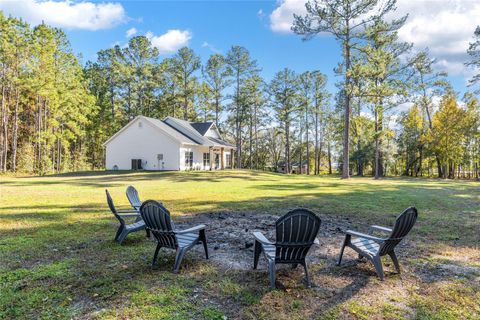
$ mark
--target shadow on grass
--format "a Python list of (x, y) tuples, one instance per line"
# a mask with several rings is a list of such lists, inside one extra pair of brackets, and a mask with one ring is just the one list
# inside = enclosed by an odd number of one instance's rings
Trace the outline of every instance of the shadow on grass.
[[(275, 174), (266, 172), (236, 171), (227, 170), (225, 171), (215, 171), (211, 172), (199, 171), (182, 172), (176, 171), (101, 171), (69, 173), (32, 177), (21, 177), (8, 181), (2, 181), (2, 184), (21, 187), (22, 186), (49, 185), (59, 185), (66, 184), (75, 186), (106, 187), (112, 187), (125, 184), (127, 182), (137, 183), (142, 181), (161, 180), (178, 183), (187, 182), (224, 182), (228, 180), (233, 180), (254, 181), (258, 180), (265, 181), (274, 181)], [(58, 180), (47, 180), (52, 178), (61, 178)]]

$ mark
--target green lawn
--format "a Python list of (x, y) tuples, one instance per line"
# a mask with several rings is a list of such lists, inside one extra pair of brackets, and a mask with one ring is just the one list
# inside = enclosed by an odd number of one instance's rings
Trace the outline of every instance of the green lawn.
[[(381, 319), (417, 318), (422, 319), (480, 319), (480, 183), (473, 182), (394, 178), (377, 181), (367, 178), (354, 178), (347, 181), (334, 177), (294, 176), (248, 171), (226, 171), (222, 172), (109, 173), (99, 172), (41, 177), (0, 177), (0, 319), (65, 318), (212, 319), (234, 318), (257, 319)], [(246, 213), (279, 215), (299, 206), (310, 208), (333, 226), (344, 221), (362, 227), (369, 223), (388, 224), (406, 207), (414, 205), (419, 209), (419, 220), (401, 251), (402, 276), (387, 272), (387, 281), (379, 282), (369, 264), (348, 261), (343, 267), (335, 267), (334, 261), (341, 243), (341, 235), (321, 240), (325, 244), (325, 258), (309, 265), (316, 287), (308, 290), (301, 285), (302, 271), (280, 271), (279, 279), (286, 286), (270, 292), (266, 271), (262, 268), (257, 271), (223, 268), (217, 264), (206, 261), (196, 251), (188, 256), (179, 275), (172, 274), (173, 252), (162, 251), (160, 259), (163, 263), (157, 270), (149, 267), (155, 246), (140, 233), (131, 235), (122, 247), (112, 241), (116, 228), (116, 222), (106, 206), (104, 189), (108, 187), (117, 206), (127, 206), (124, 190), (130, 184), (136, 185), (142, 199), (161, 199), (178, 221), (185, 215), (200, 217), (208, 213), (231, 215)]]

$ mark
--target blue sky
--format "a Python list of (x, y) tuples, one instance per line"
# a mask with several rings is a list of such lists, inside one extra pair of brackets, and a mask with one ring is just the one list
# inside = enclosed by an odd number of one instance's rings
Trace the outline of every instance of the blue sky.
[[(126, 34), (130, 29), (130, 36), (148, 34), (154, 44), (159, 46), (162, 56), (166, 57), (183, 45), (187, 45), (196, 51), (204, 62), (212, 52), (226, 53), (231, 45), (240, 45), (246, 47), (262, 68), (262, 75), (268, 80), (280, 69), (288, 67), (298, 72), (309, 70), (320, 70), (329, 77), (329, 90), (336, 92), (334, 84), (337, 79), (332, 71), (340, 59), (339, 45), (332, 37), (322, 36), (306, 42), (289, 31), (293, 13), (304, 13), (304, 0), (256, 1), (106, 1), (15, 0), (0, 0), (0, 9), (9, 14), (21, 17), (34, 24), (44, 21), (49, 24), (63, 28), (67, 33), (75, 52), (83, 55), (83, 62), (95, 59), (97, 51), (118, 44), (123, 45), (129, 40)], [(400, 38), (405, 41), (413, 42), (417, 51), (429, 46), (431, 54), (438, 59), (436, 69), (450, 72), (449, 78), (458, 92), (464, 92), (466, 79), (473, 73), (462, 65), (467, 58), (465, 53), (476, 25), (480, 23), (480, 1), (460, 0), (398, 0), (397, 16), (410, 13), (407, 23), (400, 31)]]
[[(95, 59), (96, 52), (100, 49), (111, 46), (116, 43), (123, 44), (127, 42), (126, 31), (134, 27), (139, 35), (151, 32), (156, 36), (166, 33), (170, 30), (186, 30), (192, 34), (187, 46), (194, 49), (201, 57), (203, 61), (207, 60), (210, 54), (217, 52), (225, 54), (232, 45), (240, 45), (246, 47), (262, 69), (262, 75), (269, 80), (280, 68), (288, 67), (298, 72), (309, 70), (320, 70), (328, 75), (330, 80), (334, 78), (333, 68), (338, 62), (340, 51), (337, 43), (330, 37), (304, 42), (300, 37), (293, 34), (271, 32), (268, 14), (258, 14), (260, 10), (267, 13), (273, 11), (276, 7), (276, 1), (217, 1), (203, 2), (146, 1), (131, 1), (122, 3), (131, 21), (108, 30), (94, 31), (67, 30), (70, 40), (75, 51), (83, 54), (85, 60)], [(334, 91), (333, 80), (329, 85)], [(161, 56), (170, 56), (168, 52)]]

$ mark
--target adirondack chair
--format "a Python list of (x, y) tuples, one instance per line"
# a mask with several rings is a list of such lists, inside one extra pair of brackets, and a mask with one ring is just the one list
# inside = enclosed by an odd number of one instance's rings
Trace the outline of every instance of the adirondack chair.
[[(139, 197), (138, 192), (135, 187), (131, 186), (128, 186), (126, 192), (127, 199), (128, 199), (132, 207), (136, 210), (139, 215), (139, 219), (141, 219), (140, 210), (141, 205), (142, 203)], [(146, 228), (146, 233), (148, 238), (150, 238), (150, 231)]]
[(370, 227), (370, 233), (373, 231), (378, 231), (386, 233), (390, 233), (388, 237), (382, 238), (350, 230), (346, 230), (346, 236), (339, 256), (338, 265), (340, 265), (345, 247), (349, 247), (356, 251), (359, 255), (359, 258), (364, 257), (371, 261), (374, 265), (377, 274), (382, 281), (384, 280), (384, 274), (381, 259), (382, 256), (389, 255), (393, 261), (396, 271), (400, 274), (400, 266), (394, 250), (395, 248), (409, 232), (415, 224), (418, 215), (416, 207), (409, 207), (401, 215), (397, 217), (393, 230), (390, 228), (374, 225)]
[(271, 289), (275, 289), (275, 264), (292, 264), (294, 268), (299, 264), (304, 267), (307, 287), (311, 286), (305, 258), (310, 248), (314, 242), (321, 224), (321, 219), (312, 212), (305, 209), (296, 209), (291, 211), (276, 221), (276, 242), (269, 241), (261, 232), (254, 232), (255, 241), (254, 248), (254, 269), (257, 268), (260, 254), (262, 251), (267, 259)]
[(140, 208), (142, 203), (139, 197), (138, 192), (135, 187), (131, 186), (128, 186), (126, 191), (126, 195), (131, 205), (135, 210), (139, 211)]
[[(145, 225), (138, 211), (129, 209), (130, 210), (119, 210), (115, 207), (112, 199), (107, 189), (106, 192), (107, 202), (110, 209), (114, 215), (120, 223), (120, 225), (115, 236), (115, 240), (120, 244), (125, 240), (129, 233), (139, 231), (145, 229)], [(124, 219), (127, 217), (136, 217), (135, 222), (131, 224), (127, 224)], [(148, 232), (146, 236), (149, 236)]]
[(205, 225), (200, 225), (184, 230), (177, 230), (175, 227), (173, 222), (170, 217), (170, 212), (159, 202), (153, 200), (149, 200), (144, 202), (140, 208), (140, 212), (147, 228), (153, 235), (157, 241), (157, 245), (152, 262), (152, 267), (154, 267), (156, 263), (159, 250), (163, 247), (176, 250), (176, 255), (174, 267), (174, 272), (178, 273), (183, 258), (186, 252), (197, 244), (203, 244), (206, 257), (208, 260), (208, 250), (205, 229)]

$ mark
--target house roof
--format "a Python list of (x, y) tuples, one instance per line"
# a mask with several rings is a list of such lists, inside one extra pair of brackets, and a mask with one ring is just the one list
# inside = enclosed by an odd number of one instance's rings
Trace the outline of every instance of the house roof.
[(166, 134), (166, 135), (182, 144), (193, 145), (201, 145), (214, 147), (223, 146), (223, 147), (236, 148), (233, 145), (223, 140), (204, 136), (213, 124), (213, 122), (190, 122), (172, 117), (168, 117), (163, 120), (142, 116), (138, 116), (130, 122), (111, 137), (103, 144), (104, 146), (133, 124), (138, 119), (142, 119), (147, 121), (155, 127)]
[(183, 144), (198, 145), (198, 143), (174, 129), (169, 126), (162, 121), (157, 119), (143, 116), (137, 116), (126, 125), (123, 127), (107, 140), (103, 145), (104, 146), (106, 145), (116, 137), (132, 125), (136, 120), (141, 119), (147, 121), (157, 129), (163, 132), (168, 136), (173, 139)]
[(199, 132), (202, 136), (206, 134), (208, 130), (212, 127), (213, 123), (214, 122), (194, 122), (190, 123), (190, 125)]
[(150, 122), (156, 126), (160, 128), (176, 139), (178, 141), (184, 144), (197, 144), (199, 143), (189, 137), (176, 130), (167, 124), (163, 121), (158, 119), (146, 117), (143, 117), (146, 119)]
[(210, 137), (208, 137), (208, 139), (215, 143), (216, 144), (217, 144), (230, 147), (233, 148), (235, 148), (235, 146), (227, 142), (216, 138)]
[[(286, 161), (282, 160), (278, 162), (278, 166), (282, 167), (286, 166)], [(301, 163), (297, 161), (295, 162), (291, 161), (293, 162), (290, 162), (290, 166), (297, 166), (297, 168), (300, 164)], [(302, 166), (306, 166), (308, 162), (304, 160), (303, 162), (302, 160)]]
[(214, 123), (210, 122), (189, 122), (184, 120), (171, 117), (167, 117), (164, 122), (168, 124), (181, 133), (185, 135), (194, 141), (201, 145), (217, 147), (224, 147), (235, 148), (233, 145), (223, 140), (210, 137), (206, 137), (205, 135)]

